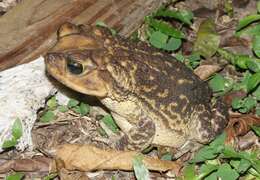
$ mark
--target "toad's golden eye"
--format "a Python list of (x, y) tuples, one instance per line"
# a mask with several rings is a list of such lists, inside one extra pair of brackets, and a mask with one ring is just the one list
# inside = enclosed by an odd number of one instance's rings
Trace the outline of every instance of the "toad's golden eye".
[(83, 71), (83, 65), (80, 63), (74, 60), (73, 58), (69, 57), (67, 59), (67, 69), (68, 69), (70, 73), (77, 75), (81, 74)]

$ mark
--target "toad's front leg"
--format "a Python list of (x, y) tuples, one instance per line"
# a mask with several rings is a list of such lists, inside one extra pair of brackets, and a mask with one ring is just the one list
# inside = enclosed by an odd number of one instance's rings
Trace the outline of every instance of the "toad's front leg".
[(115, 115), (114, 117), (118, 125), (124, 133), (124, 134), (115, 144), (115, 148), (119, 150), (126, 150), (124, 149), (130, 150), (141, 151), (148, 147), (152, 142), (154, 138), (155, 134), (155, 130), (156, 130), (154, 122), (150, 119), (146, 117), (142, 117), (136, 122), (138, 123), (132, 124), (130, 125), (127, 120), (121, 117), (119, 117)]

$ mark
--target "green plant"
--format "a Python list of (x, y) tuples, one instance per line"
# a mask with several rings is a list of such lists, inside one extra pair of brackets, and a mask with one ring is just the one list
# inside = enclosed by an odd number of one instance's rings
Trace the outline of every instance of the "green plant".
[(67, 105), (59, 105), (57, 101), (55, 95), (48, 100), (46, 104), (47, 104), (46, 110), (42, 115), (40, 118), (40, 122), (47, 123), (52, 121), (56, 119), (57, 117), (56, 118), (57, 111), (64, 113), (68, 111), (69, 110), (71, 110), (78, 114), (80, 114), (80, 116), (84, 116), (88, 114), (90, 110), (90, 109), (89, 105), (74, 99), (71, 99), (69, 100)]
[(137, 179), (138, 180), (147, 180), (151, 179), (149, 177), (149, 172), (147, 168), (145, 166), (142, 161), (143, 159), (142, 155), (137, 155), (139, 156), (134, 157), (133, 162), (133, 166), (135, 175)]
[[(219, 178), (224, 179), (234, 180), (240, 177), (252, 176), (256, 178), (260, 178), (260, 161), (259, 157), (260, 153), (259, 151), (253, 152), (254, 151), (248, 152), (243, 151), (239, 152), (235, 151), (234, 148), (224, 145), (225, 138), (225, 134), (222, 134), (209, 144), (200, 149), (186, 167), (184, 171), (183, 179), (188, 180), (199, 180), (203, 179), (208, 180), (215, 179)], [(195, 169), (195, 165), (198, 167)]]
[(151, 44), (153, 46), (160, 49), (167, 51), (174, 51), (180, 48), (182, 43), (182, 39), (185, 39), (185, 34), (180, 30), (172, 26), (170, 23), (163, 19), (164, 18), (171, 18), (179, 21), (184, 24), (189, 25), (193, 24), (192, 23), (193, 15), (191, 11), (181, 10), (183, 11), (170, 10), (164, 7), (162, 7), (155, 13), (150, 16), (145, 17), (145, 23), (149, 26), (146, 30), (148, 38), (148, 40)]
[(13, 126), (12, 127), (12, 136), (10, 140), (5, 140), (3, 144), (2, 143), (2, 148), (10, 148), (15, 146), (18, 142), (18, 141), (22, 136), (23, 130), (21, 121), (18, 117), (14, 122)]
[(8, 180), (22, 180), (24, 176), (24, 174), (19, 172), (16, 172), (12, 174), (7, 176), (5, 179)]

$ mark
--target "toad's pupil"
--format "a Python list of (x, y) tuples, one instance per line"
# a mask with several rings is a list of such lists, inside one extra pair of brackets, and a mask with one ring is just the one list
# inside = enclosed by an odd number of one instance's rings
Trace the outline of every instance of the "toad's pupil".
[(70, 72), (70, 73), (75, 74), (77, 75), (82, 73), (83, 72), (83, 68), (82, 64), (79, 63), (73, 60), (69, 59), (68, 61), (67, 59), (67, 67)]

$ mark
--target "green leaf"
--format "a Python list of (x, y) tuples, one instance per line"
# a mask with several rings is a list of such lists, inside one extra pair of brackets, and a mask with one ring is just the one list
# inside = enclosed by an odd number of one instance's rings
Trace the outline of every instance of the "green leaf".
[(224, 10), (228, 15), (228, 16), (232, 17), (234, 13), (233, 3), (232, 0), (225, 0), (224, 3)]
[(257, 136), (260, 136), (260, 127), (258, 126), (253, 126), (251, 127)]
[(100, 128), (97, 129), (97, 130), (100, 135), (104, 137), (107, 137), (107, 135), (104, 129)]
[(205, 146), (199, 150), (195, 155), (193, 159), (191, 161), (192, 163), (205, 162), (203, 161), (213, 159), (218, 155), (218, 151), (215, 149), (209, 146)]
[(237, 170), (239, 166), (240, 162), (240, 158), (239, 160), (234, 160), (232, 159), (229, 164)]
[(43, 180), (52, 180), (58, 176), (58, 174), (56, 173), (52, 173), (48, 175), (43, 178)]
[(72, 108), (78, 105), (79, 103), (79, 101), (74, 99), (70, 99), (67, 105), (69, 107), (67, 108)]
[(89, 105), (82, 102), (81, 101), (79, 108), (80, 108), (80, 112), (81, 116), (84, 116), (89, 113), (90, 110), (90, 106)]
[(167, 43), (162, 46), (162, 49), (170, 51), (178, 50), (176, 49), (180, 48), (182, 42), (181, 39), (176, 39), (178, 38), (171, 37), (168, 41)]
[(230, 62), (231, 62), (234, 66), (235, 62), (236, 55), (229, 51), (225, 49), (219, 48), (218, 47), (217, 51), (220, 56)]
[(111, 180), (116, 180), (116, 178), (114, 174), (111, 178)]
[(250, 59), (246, 62), (247, 67), (252, 71), (255, 72), (260, 72), (260, 60), (255, 58), (252, 58)]
[(50, 111), (45, 112), (41, 118), (40, 117), (40, 122), (47, 123), (55, 119), (55, 115), (54, 112), (49, 110)]
[(212, 173), (212, 172), (217, 170), (219, 166), (218, 165), (210, 164), (203, 164), (200, 169), (200, 172), (199, 179), (201, 179), (207, 176)]
[(245, 159), (241, 159), (241, 160), (237, 169), (238, 172), (240, 173), (244, 173), (249, 169), (251, 165), (250, 161), (249, 161)]
[(174, 18), (181, 21), (182, 22), (186, 24), (190, 25), (192, 24), (191, 20), (193, 19), (193, 13), (191, 11), (183, 10), (179, 11), (171, 10), (163, 8), (159, 9), (154, 15), (156, 17), (167, 17)]
[(246, 69), (248, 68), (247, 63), (249, 61), (252, 59), (250, 56), (246, 55), (235, 55), (235, 59), (233, 60), (235, 60), (233, 64), (232, 62), (232, 64), (237, 66), (238, 67), (242, 69)]
[(235, 35), (239, 37), (244, 36), (251, 36), (260, 35), (260, 24), (254, 24), (256, 25), (251, 25), (247, 27), (246, 27), (243, 29), (235, 33)]
[(171, 161), (172, 159), (172, 154), (171, 153), (168, 153), (164, 154), (161, 158), (162, 160), (166, 160)]
[(162, 48), (166, 46), (166, 41), (167, 43), (168, 36), (164, 34), (159, 31), (156, 31), (152, 33), (150, 37), (149, 41), (154, 47), (158, 48)]
[(232, 101), (232, 108), (235, 110), (240, 108), (243, 107), (243, 100), (241, 98), (235, 97)]
[(255, 159), (251, 161), (253, 167), (259, 174), (260, 172), (260, 160), (255, 158)]
[(247, 87), (247, 91), (250, 92), (258, 86), (260, 82), (260, 72), (256, 72), (258, 73), (253, 74), (248, 81)]
[(119, 130), (118, 126), (116, 124), (111, 115), (108, 115), (104, 116), (101, 120), (107, 127), (115, 133), (117, 133)]
[(260, 57), (260, 35), (258, 35), (254, 37), (253, 40), (252, 45), (253, 43), (253, 50), (257, 57)]
[(80, 111), (80, 106), (76, 106), (71, 109), (75, 112), (75, 113), (80, 114), (81, 110)]
[[(214, 141), (212, 141), (209, 145), (210, 147), (215, 148), (221, 148), (222, 150), (222, 146), (224, 146), (225, 141), (226, 137), (226, 133), (222, 133), (222, 134), (217, 136)], [(220, 152), (220, 150), (217, 151)]]
[(6, 177), (6, 180), (21, 180), (24, 176), (24, 174), (19, 172), (17, 172), (15, 173), (10, 175)]
[(184, 169), (184, 173), (183, 171), (184, 177), (184, 179), (187, 180), (196, 180), (197, 179), (195, 171), (195, 164), (191, 164), (187, 165)]
[(218, 74), (217, 74), (209, 81), (209, 85), (210, 87), (213, 91), (214, 92), (224, 91), (225, 89), (225, 85), (226, 81), (224, 77), (222, 75)]
[(58, 111), (64, 113), (68, 111), (69, 110), (67, 106), (61, 105), (62, 106), (58, 106)]
[(148, 180), (150, 179), (149, 175), (149, 171), (148, 170), (145, 166), (142, 161), (143, 159), (142, 155), (139, 155), (133, 158), (133, 166), (135, 175), (137, 179), (138, 180)]
[(245, 159), (240, 159), (242, 160), (238, 159), (240, 160), (232, 160), (230, 161), (230, 165), (234, 167), (238, 173), (242, 174), (246, 172), (251, 166), (251, 162), (250, 161)]
[(249, 96), (247, 97), (243, 99), (242, 99), (235, 97), (232, 102), (232, 108), (234, 109), (238, 109), (240, 113), (241, 112), (242, 113), (246, 113), (250, 111), (250, 110), (256, 106), (257, 102), (255, 98), (251, 96)]
[(260, 86), (258, 86), (255, 91), (254, 91), (252, 95), (256, 98), (257, 101), (260, 101)]
[(236, 180), (239, 176), (239, 175), (235, 170), (231, 168), (229, 164), (225, 163), (221, 165), (216, 173), (217, 176), (224, 180), (226, 179), (231, 180)]
[(256, 106), (257, 102), (253, 97), (249, 96), (249, 97), (244, 98), (243, 103), (243, 107), (242, 105), (241, 109), (239, 109), (240, 112), (245, 113), (249, 112), (250, 110)]
[(243, 158), (243, 155), (242, 155), (235, 151), (233, 147), (227, 146), (225, 146), (222, 152), (221, 157), (224, 158), (228, 158), (226, 159), (233, 158)]
[(191, 161), (191, 162), (195, 163), (200, 162), (204, 162), (202, 161), (213, 159), (223, 150), (224, 146), (225, 139), (227, 134), (223, 133), (220, 135), (213, 141), (207, 146), (207, 145), (202, 148), (196, 153), (194, 157)]
[(22, 124), (19, 118), (17, 118), (14, 123), (12, 127), (12, 135), (17, 141), (22, 135), (23, 131)]
[(102, 21), (98, 21), (100, 20), (96, 21), (96, 26), (104, 27), (108, 27), (107, 24), (106, 24)]
[(102, 21), (96, 21), (96, 26), (103, 27), (107, 28), (114, 37), (117, 33), (116, 30), (115, 30), (112, 28), (111, 28), (106, 24)]
[(174, 57), (177, 58), (175, 59), (181, 62), (184, 62), (185, 61), (185, 57), (180, 53), (176, 53)]
[(188, 61), (189, 59), (189, 65), (193, 68), (191, 69), (195, 69), (200, 63), (201, 58), (199, 54), (194, 53), (187, 57)]
[(217, 177), (216, 172), (213, 173), (209, 175), (209, 176), (204, 179), (205, 180), (218, 180)]
[(15, 146), (15, 144), (16, 146), (18, 142), (17, 139), (13, 138), (10, 140), (5, 140), (3, 144), (2, 143), (2, 148), (10, 148)]
[(260, 71), (260, 59), (255, 58), (251, 57), (248, 55), (243, 55), (235, 54), (227, 50), (219, 48), (217, 51), (221, 56), (223, 58), (230, 62), (232, 64), (242, 69), (250, 69), (251, 71), (258, 72)]
[(240, 20), (236, 29), (236, 31), (238, 31), (250, 24), (256, 21), (260, 20), (260, 15), (256, 14), (252, 15), (247, 16)]
[[(236, 87), (237, 90), (241, 90), (241, 89), (246, 92), (247, 90), (247, 85), (249, 80), (252, 75), (249, 71), (246, 71), (243, 75), (242, 81), (238, 83), (237, 82), (237, 86), (238, 86), (240, 87)], [(235, 90), (235, 86), (234, 89)]]
[(260, 1), (258, 0), (257, 3), (257, 10), (259, 14), (260, 12)]
[(192, 54), (189, 56), (188, 57), (189, 61), (200, 61), (201, 59), (200, 55), (198, 54), (192, 53), (194, 54)]
[(259, 118), (260, 116), (260, 106), (258, 106), (254, 109), (256, 110), (256, 114)]
[(57, 101), (55, 96), (51, 97), (47, 102), (47, 105), (50, 110), (52, 110), (56, 109), (57, 105)]
[[(246, 180), (254, 180), (258, 178), (259, 180), (260, 178), (260, 173), (259, 173), (253, 168), (251, 168), (247, 171), (251, 174), (248, 174), (253, 178), (249, 179), (251, 178), (247, 178)], [(252, 176), (253, 176), (254, 177), (252, 177)]]
[(156, 30), (161, 32), (166, 35), (176, 38), (180, 39), (184, 39), (185, 37), (183, 33), (179, 30), (178, 30), (172, 26), (167, 23), (163, 21), (154, 19), (150, 17), (147, 17), (145, 20), (146, 22)]
[(206, 58), (209, 58), (215, 54), (219, 46), (220, 42), (220, 37), (217, 33), (215, 29), (215, 25), (213, 20), (209, 19), (204, 21), (203, 21), (200, 26), (197, 34), (197, 38), (194, 44), (193, 48), (193, 52), (197, 53)]

